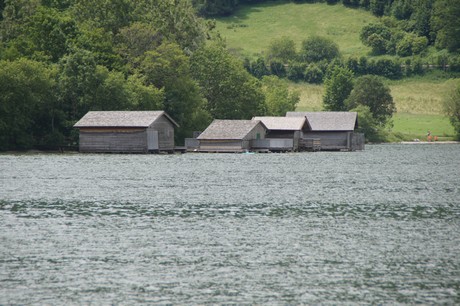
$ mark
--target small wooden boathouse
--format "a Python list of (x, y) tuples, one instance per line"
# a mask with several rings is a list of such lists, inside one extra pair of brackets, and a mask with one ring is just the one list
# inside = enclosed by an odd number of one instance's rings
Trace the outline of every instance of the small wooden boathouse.
[(199, 147), (197, 151), (202, 152), (243, 152), (252, 150), (252, 141), (264, 139), (267, 130), (264, 124), (258, 120), (215, 120), (196, 138), (199, 142)]
[(356, 112), (287, 112), (286, 117), (305, 117), (307, 122), (307, 127), (303, 130), (301, 138), (299, 142), (299, 147), (306, 150), (319, 150), (342, 151), (364, 150), (364, 134), (354, 132), (358, 127), (358, 117)]
[(299, 148), (299, 143), (304, 131), (306, 131), (308, 127), (307, 122), (305, 117), (283, 117), (262, 116), (258, 117), (253, 117), (253, 120), (260, 120), (267, 128), (266, 140), (254, 141), (253, 147), (261, 148), (265, 148), (271, 151), (297, 151)]
[(90, 111), (73, 126), (79, 129), (79, 152), (122, 153), (174, 152), (174, 129), (179, 126), (168, 114), (163, 111)]

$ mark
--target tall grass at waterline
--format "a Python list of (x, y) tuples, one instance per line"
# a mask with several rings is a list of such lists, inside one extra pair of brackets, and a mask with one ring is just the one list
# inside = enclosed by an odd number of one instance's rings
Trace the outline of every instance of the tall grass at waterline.
[(216, 28), (226, 40), (228, 48), (236, 53), (250, 58), (254, 58), (263, 54), (267, 49), (272, 40), (283, 36), (287, 36), (294, 40), (299, 50), (302, 41), (311, 36), (316, 35), (330, 38), (338, 44), (341, 52), (345, 56), (356, 56), (367, 55), (371, 49), (363, 45), (358, 37), (363, 26), (378, 20), (372, 14), (364, 10), (348, 8), (342, 5), (327, 5), (323, 3), (298, 3), (279, 1), (252, 5), (243, 5), (236, 13), (231, 16), (216, 19)]

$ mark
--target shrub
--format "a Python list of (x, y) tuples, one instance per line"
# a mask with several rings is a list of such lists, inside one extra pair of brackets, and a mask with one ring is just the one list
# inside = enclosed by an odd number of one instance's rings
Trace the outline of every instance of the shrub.
[(272, 60), (270, 63), (270, 70), (271, 74), (275, 75), (279, 77), (285, 77), (286, 75), (286, 68), (284, 64), (279, 60)]
[(314, 62), (318, 62), (322, 60), (332, 60), (340, 56), (338, 45), (333, 41), (327, 38), (318, 36), (312, 36), (302, 42), (301, 50), (299, 56), (302, 61), (308, 63)]
[(318, 84), (322, 82), (323, 78), (323, 72), (316, 64), (312, 63), (313, 64), (308, 65), (306, 69), (305, 68), (304, 77), (305, 81), (309, 83), (313, 83)]
[(297, 82), (304, 79), (304, 75), (305, 65), (301, 63), (296, 62), (292, 62), (288, 67), (287, 72), (287, 78), (292, 81)]

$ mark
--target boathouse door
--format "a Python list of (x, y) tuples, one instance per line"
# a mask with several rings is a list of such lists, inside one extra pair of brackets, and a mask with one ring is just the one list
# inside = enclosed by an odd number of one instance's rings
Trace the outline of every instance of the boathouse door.
[(148, 150), (150, 151), (155, 150), (159, 150), (158, 131), (148, 129), (147, 132), (147, 140)]

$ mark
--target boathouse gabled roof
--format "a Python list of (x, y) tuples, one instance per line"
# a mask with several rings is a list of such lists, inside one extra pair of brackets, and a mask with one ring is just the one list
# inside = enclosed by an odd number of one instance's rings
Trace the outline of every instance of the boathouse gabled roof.
[(245, 138), (256, 126), (260, 124), (266, 129), (266, 127), (261, 121), (257, 120), (223, 120), (215, 119), (196, 139), (203, 140), (209, 140), (213, 139), (218, 140), (241, 140)]
[(74, 126), (75, 128), (96, 127), (129, 127), (146, 128), (152, 125), (156, 120), (162, 116), (165, 116), (171, 123), (177, 127), (179, 126), (166, 112), (162, 111), (90, 111), (77, 122)]
[(261, 116), (253, 117), (253, 120), (260, 120), (266, 126), (268, 130), (278, 130), (295, 131), (303, 129), (306, 122), (306, 118), (301, 116), (297, 117), (279, 117)]
[(309, 127), (311, 131), (353, 131), (358, 125), (358, 118), (356, 112), (287, 112), (286, 117), (306, 117)]

